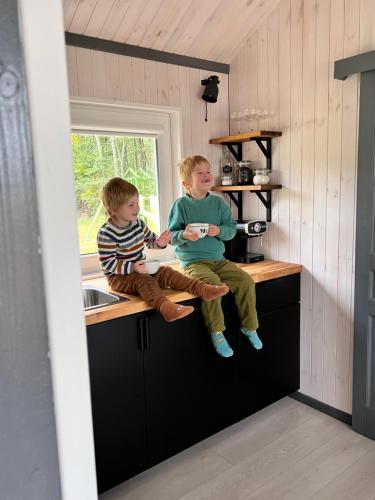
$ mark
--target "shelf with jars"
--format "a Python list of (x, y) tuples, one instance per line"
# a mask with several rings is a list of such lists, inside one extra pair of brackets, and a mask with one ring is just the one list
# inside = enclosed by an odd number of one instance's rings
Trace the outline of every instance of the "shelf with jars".
[[(224, 165), (221, 181), (222, 185), (213, 187), (214, 191), (223, 192), (229, 196), (236, 206), (238, 210), (238, 220), (243, 220), (243, 204), (242, 193), (245, 191), (254, 192), (266, 208), (266, 218), (269, 223), (272, 218), (271, 205), (272, 207), (272, 190), (277, 189), (282, 189), (281, 185), (269, 184), (269, 173), (272, 169), (272, 138), (279, 137), (283, 134), (278, 131), (265, 131), (257, 130), (244, 133), (216, 138), (208, 140), (210, 144), (220, 144), (226, 146), (237, 162), (237, 171), (235, 175), (230, 166)], [(266, 158), (266, 168), (262, 169), (256, 169), (251, 161), (244, 161), (242, 155), (242, 143), (254, 140)], [(264, 197), (262, 193), (266, 193)], [(228, 171), (225, 170), (226, 166)]]

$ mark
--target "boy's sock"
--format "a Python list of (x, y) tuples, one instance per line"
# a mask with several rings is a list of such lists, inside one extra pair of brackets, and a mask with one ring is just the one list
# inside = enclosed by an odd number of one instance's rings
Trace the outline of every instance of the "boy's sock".
[(263, 345), (262, 342), (258, 336), (257, 332), (255, 331), (251, 331), (244, 328), (241, 328), (241, 332), (246, 336), (248, 337), (251, 344), (254, 348), (258, 350), (262, 349)]
[(174, 303), (166, 299), (160, 306), (159, 310), (165, 321), (170, 322), (180, 319), (190, 314), (194, 311), (194, 306), (182, 306), (184, 305)]
[(226, 340), (222, 332), (218, 331), (220, 332), (211, 332), (210, 334), (212, 342), (217, 353), (221, 356), (227, 358), (232, 356), (233, 355), (233, 351)]

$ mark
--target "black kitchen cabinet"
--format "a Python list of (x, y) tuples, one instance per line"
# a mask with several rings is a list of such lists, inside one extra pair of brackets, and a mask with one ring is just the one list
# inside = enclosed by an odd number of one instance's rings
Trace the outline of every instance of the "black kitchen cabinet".
[[(190, 446), (223, 428), (233, 423), (233, 407), (235, 407), (236, 396), (233, 391), (236, 380), (235, 358), (227, 359), (220, 358), (215, 352), (204, 324), (200, 309), (200, 300), (189, 301), (195, 308), (194, 313), (183, 319), (168, 325), (156, 311), (149, 312), (150, 347), (144, 352), (144, 365), (147, 419), (147, 428), (150, 463), (154, 464)], [(229, 335), (228, 342), (234, 342), (234, 338)]]
[(204, 324), (198, 299), (187, 302), (196, 307), (192, 315), (172, 323), (166, 323), (159, 314), (153, 310), (94, 325), (88, 327), (88, 346), (96, 460), (99, 492), (104, 491), (255, 412), (299, 388), (299, 274), (257, 284), (257, 306), (260, 326), (258, 332), (265, 346), (258, 352), (250, 346), (249, 341), (239, 330), (239, 322), (233, 296), (229, 293), (222, 301), (227, 329), (225, 335), (234, 351), (234, 357), (227, 359), (221, 358), (215, 353)]
[(143, 369), (143, 353), (140, 349), (139, 342), (139, 325), (142, 315), (133, 315), (122, 318), (93, 325), (88, 328), (88, 349), (93, 422), (98, 488), (100, 493), (119, 483), (145, 469), (146, 439), (146, 423), (145, 400)]

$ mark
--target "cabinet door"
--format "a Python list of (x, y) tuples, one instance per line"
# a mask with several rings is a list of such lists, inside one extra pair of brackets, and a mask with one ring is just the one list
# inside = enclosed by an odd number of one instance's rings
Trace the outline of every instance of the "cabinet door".
[(143, 352), (139, 349), (138, 340), (138, 323), (140, 315), (131, 316), (89, 326), (87, 330), (92, 405), (97, 474), (99, 492), (104, 491), (124, 481), (147, 467), (146, 458), (146, 435), (143, 370)]
[[(187, 317), (172, 323), (166, 323), (158, 312), (152, 311), (149, 316), (149, 347), (144, 351), (145, 369), (145, 388), (146, 392), (148, 437), (151, 463), (156, 463), (184, 449), (227, 426), (235, 421), (235, 362), (233, 358), (227, 359), (220, 358), (213, 348), (200, 311), (200, 300), (193, 300), (188, 303), (195, 306), (195, 311)], [(234, 342), (229, 335), (228, 340)]]
[(239, 367), (240, 385), (242, 389), (242, 409), (244, 417), (299, 389), (300, 366), (299, 362), (300, 346), (299, 336), (300, 318), (300, 307), (298, 303), (293, 305), (259, 316), (259, 335), (263, 343), (263, 349), (258, 351), (253, 348), (246, 337), (241, 335), (240, 340)]

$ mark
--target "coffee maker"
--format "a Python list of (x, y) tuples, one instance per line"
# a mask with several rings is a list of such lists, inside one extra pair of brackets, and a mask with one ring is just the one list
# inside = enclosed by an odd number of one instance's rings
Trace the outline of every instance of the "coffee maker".
[(251, 263), (264, 260), (264, 255), (257, 253), (248, 252), (247, 250), (248, 238), (261, 237), (263, 233), (267, 230), (267, 225), (266, 221), (258, 220), (252, 221), (237, 221), (236, 233), (233, 239), (225, 242), (225, 251), (224, 255), (226, 259), (234, 262), (247, 263)]

